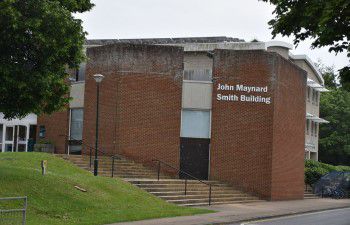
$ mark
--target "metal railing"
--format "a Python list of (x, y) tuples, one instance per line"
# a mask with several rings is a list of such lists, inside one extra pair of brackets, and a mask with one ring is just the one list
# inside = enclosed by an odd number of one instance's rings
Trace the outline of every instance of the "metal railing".
[(208, 204), (211, 205), (212, 197), (212, 186), (216, 186), (210, 183), (207, 183), (186, 172), (171, 165), (170, 165), (167, 163), (157, 159), (155, 159), (151, 161), (157, 163), (157, 179), (159, 182), (160, 178), (161, 166), (163, 165), (170, 168), (174, 170), (180, 174), (187, 175), (185, 176), (184, 185), (184, 195), (187, 195), (187, 185), (188, 177), (199, 182), (208, 186)]
[[(115, 167), (115, 160), (121, 160), (122, 158), (122, 156), (115, 154), (111, 156), (107, 154), (103, 151), (98, 149), (98, 154), (103, 156), (110, 157), (112, 163), (111, 166), (111, 175), (112, 179), (114, 177)], [(92, 168), (93, 162), (92, 158), (96, 149), (93, 147), (87, 145), (83, 143), (81, 144), (84, 145), (89, 148), (89, 165), (90, 169)]]
[[(16, 224), (20, 224), (25, 225), (26, 223), (27, 200), (27, 198), (25, 195), (24, 197), (12, 197), (0, 198), (0, 224), (12, 225)], [(20, 205), (22, 206), (15, 207), (15, 205), (16, 201), (20, 201), (23, 200), (23, 204)]]
[[(79, 141), (82, 146), (88, 149), (89, 149), (89, 166), (91, 170), (93, 163), (93, 157), (95, 153), (96, 149), (96, 148), (93, 147), (89, 145), (84, 143), (83, 141), (74, 139), (69, 136), (63, 135), (60, 136), (64, 136), (68, 138), (68, 141)], [(100, 149), (97, 149), (98, 154), (100, 156), (110, 157), (112, 163), (111, 166), (111, 177), (114, 177), (115, 167), (115, 161), (116, 159), (121, 160), (122, 158), (122, 156), (117, 154), (112, 155), (109, 155)], [(68, 152), (67, 153), (68, 155)]]

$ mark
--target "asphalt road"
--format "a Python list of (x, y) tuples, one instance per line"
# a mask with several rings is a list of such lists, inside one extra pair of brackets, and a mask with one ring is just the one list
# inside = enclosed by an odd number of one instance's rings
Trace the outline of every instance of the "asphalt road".
[(345, 209), (330, 210), (319, 212), (303, 214), (296, 215), (277, 218), (262, 220), (247, 222), (235, 224), (236, 225), (350, 225), (350, 207)]

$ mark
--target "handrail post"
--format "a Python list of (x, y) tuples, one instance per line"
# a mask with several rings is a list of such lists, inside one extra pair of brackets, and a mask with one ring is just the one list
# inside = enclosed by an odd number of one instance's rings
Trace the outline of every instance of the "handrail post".
[(161, 163), (158, 159), (158, 165), (157, 178), (159, 182), (160, 179), (160, 171)]
[(187, 195), (187, 176), (185, 179), (185, 195)]
[(92, 149), (93, 148), (89, 147), (90, 151), (89, 159), (90, 157), (89, 161), (90, 160), (89, 164), (90, 163), (89, 165), (91, 170), (92, 162)]
[(209, 197), (208, 202), (209, 200), (209, 207), (211, 204), (211, 198), (212, 186), (213, 185), (209, 184)]
[(26, 217), (27, 203), (27, 196), (25, 196), (24, 199), (23, 215), (22, 220), (22, 225), (25, 225), (26, 223)]
[(113, 179), (114, 175), (114, 167), (115, 159), (113, 155), (112, 157), (112, 167), (111, 176)]
[(325, 197), (324, 196), (324, 187), (322, 185), (321, 192), (321, 198)]

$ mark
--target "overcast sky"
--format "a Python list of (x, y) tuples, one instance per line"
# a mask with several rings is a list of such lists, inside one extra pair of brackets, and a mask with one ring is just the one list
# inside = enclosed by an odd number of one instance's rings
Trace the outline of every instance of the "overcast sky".
[[(76, 17), (82, 19), (84, 28), (88, 33), (88, 39), (138, 38), (190, 37), (211, 36), (224, 36), (241, 38), (250, 41), (255, 38), (261, 41), (268, 41), (272, 39), (271, 31), (267, 23), (273, 17), (272, 12), (274, 7), (267, 3), (256, 0), (177, 0), (170, 1), (161, 0), (91, 0), (95, 3), (95, 7), (89, 12), (81, 14), (77, 14)], [(328, 52), (328, 48), (310, 50), (310, 40), (301, 43), (296, 49), (292, 50), (292, 54), (305, 54), (315, 61), (321, 59), (323, 63), (329, 66), (334, 65), (336, 69), (341, 68), (349, 63), (345, 53), (336, 55)], [(278, 36), (274, 39), (292, 43), (292, 38)]]

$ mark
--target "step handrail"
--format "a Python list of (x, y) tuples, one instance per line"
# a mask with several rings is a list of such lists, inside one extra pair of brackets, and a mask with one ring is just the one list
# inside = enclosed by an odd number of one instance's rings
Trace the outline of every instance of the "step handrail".
[[(159, 182), (160, 178), (160, 174), (161, 166), (162, 164), (170, 168), (171, 168), (179, 173), (183, 174), (195, 180), (208, 186), (209, 186), (209, 193), (208, 200), (208, 204), (211, 205), (212, 186), (216, 186), (215, 185), (203, 181), (192, 175), (187, 172), (173, 166), (161, 160), (157, 159), (153, 159), (152, 162), (156, 162), (158, 164), (157, 169), (157, 179)], [(187, 195), (187, 182), (188, 178), (186, 177), (185, 176), (184, 190), (184, 194)]]
[[(63, 135), (59, 135), (68, 138), (68, 141), (77, 141), (81, 142), (81, 145), (87, 147), (89, 150), (89, 166), (91, 170), (92, 164), (92, 150), (96, 151), (96, 148), (84, 143), (82, 140), (78, 140), (70, 137), (71, 136)], [(121, 160), (123, 157), (121, 155), (117, 154), (111, 155), (113, 156), (108, 155), (103, 151), (99, 149), (97, 149), (97, 152), (102, 154), (102, 156), (106, 156), (111, 158), (112, 162), (111, 169), (111, 175), (112, 179), (114, 177), (115, 159)]]
[[(114, 177), (115, 165), (115, 159), (120, 160), (123, 158), (121, 155), (117, 154), (115, 154), (111, 156), (106, 154), (104, 151), (100, 150), (97, 149), (97, 152), (102, 153), (102, 156), (110, 157), (111, 161), (112, 159), (111, 171), (111, 175), (112, 179)], [(89, 154), (89, 163), (90, 169), (92, 166), (92, 150), (96, 150), (96, 148), (90, 146), (85, 144), (82, 141), (82, 145), (84, 145), (90, 149)]]

